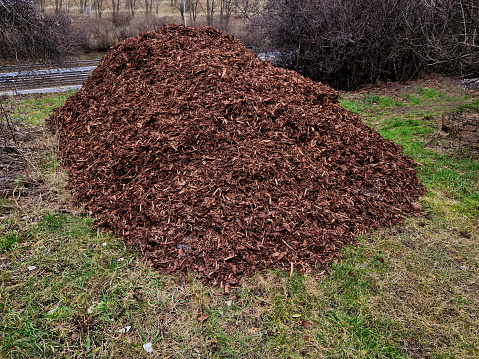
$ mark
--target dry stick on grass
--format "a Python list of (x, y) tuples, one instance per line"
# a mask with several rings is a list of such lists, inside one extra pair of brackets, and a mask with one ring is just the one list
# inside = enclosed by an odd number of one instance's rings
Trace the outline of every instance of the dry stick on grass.
[(3, 103), (0, 103), (0, 107), (2, 118), (6, 120), (5, 121), (10, 132), (12, 136), (12, 138), (17, 147), (20, 147), (16, 139), (16, 137), (11, 125), (10, 117), (6, 111), (3, 105)]
[(18, 191), (18, 198), (15, 198), (15, 192), (18, 188), (16, 186), (12, 193), (12, 198), (18, 208), (27, 216), (28, 216), (28, 213), (22, 208), (18, 202), (18, 200), (20, 197), (20, 191)]
[[(0, 103), (1, 120), (4, 120), (11, 134), (13, 140), (16, 146), (15, 149), (35, 171), (39, 172), (39, 170), (29, 156), (27, 156), (23, 148), (22, 148), (15, 135), (15, 132), (12, 127), (11, 122), (12, 122), (10, 117), (3, 105), (3, 103)], [(7, 142), (7, 138), (6, 141), (4, 142)]]

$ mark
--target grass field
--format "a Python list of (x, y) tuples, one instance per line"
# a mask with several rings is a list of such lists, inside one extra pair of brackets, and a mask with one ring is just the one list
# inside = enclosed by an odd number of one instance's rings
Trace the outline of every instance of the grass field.
[[(30, 145), (34, 164), (24, 176), (35, 177), (41, 185), (21, 196), (1, 200), (0, 273), (0, 358), (465, 358), (479, 358), (479, 157), (457, 142), (453, 135), (440, 137), (440, 117), (464, 106), (479, 106), (479, 101), (461, 89), (415, 86), (393, 96), (378, 92), (342, 94), (342, 105), (359, 114), (365, 123), (379, 131), (382, 136), (402, 145), (406, 154), (418, 163), (418, 174), (429, 191), (421, 201), (426, 217), (407, 219), (404, 225), (369, 233), (358, 238), (357, 245), (344, 248), (342, 257), (327, 271), (317, 271), (306, 276), (275, 271), (262, 272), (242, 280), (242, 285), (224, 296), (218, 288), (202, 285), (193, 274), (187, 277), (160, 274), (146, 266), (133, 248), (126, 247), (118, 238), (91, 228), (91, 218), (69, 204), (65, 176), (55, 153), (56, 140), (44, 131)], [(44, 122), (51, 110), (64, 102), (68, 94), (50, 94), (11, 99), (8, 105), (17, 119), (29, 126), (44, 128)], [(18, 192), (23, 189), (19, 179)]]

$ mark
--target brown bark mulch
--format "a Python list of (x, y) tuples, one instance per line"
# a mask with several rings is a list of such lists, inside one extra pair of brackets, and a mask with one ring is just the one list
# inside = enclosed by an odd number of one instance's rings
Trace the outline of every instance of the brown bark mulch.
[(426, 191), (417, 178), (412, 161), (402, 155), (400, 146), (381, 138), (378, 133), (362, 124), (359, 118), (339, 105), (338, 96), (331, 88), (265, 62), (246, 49), (240, 41), (211, 27), (192, 29), (177, 25), (167, 25), (156, 31), (123, 41), (112, 48), (79, 92), (73, 95), (47, 120), (50, 128), (59, 132), (60, 147), (74, 200), (96, 216), (96, 223), (135, 245), (152, 265), (166, 272), (193, 270), (207, 281), (237, 284), (241, 275), (266, 268), (298, 269), (304, 271), (329, 265), (344, 245), (354, 241), (354, 236), (368, 229), (400, 223), (405, 216), (420, 213), (420, 207), (414, 202)]

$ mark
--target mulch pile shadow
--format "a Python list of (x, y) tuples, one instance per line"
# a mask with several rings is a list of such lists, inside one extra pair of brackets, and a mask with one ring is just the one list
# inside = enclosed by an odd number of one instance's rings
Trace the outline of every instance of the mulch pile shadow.
[(379, 134), (362, 124), (358, 117), (339, 106), (337, 93), (328, 87), (305, 78), (294, 72), (277, 68), (248, 51), (240, 41), (211, 27), (192, 29), (177, 25), (167, 25), (156, 31), (123, 41), (112, 48), (79, 92), (73, 95), (48, 120), (49, 127), (59, 133), (60, 147), (74, 200), (96, 216), (96, 223), (135, 245), (153, 266), (167, 272), (193, 270), (207, 282), (237, 284), (241, 275), (266, 268), (298, 269), (304, 271), (327, 266), (336, 257), (343, 246), (354, 241), (354, 236), (368, 229), (392, 225), (402, 221), (405, 216), (420, 213), (420, 207), (413, 202), (426, 191), (416, 176), (412, 161), (402, 155), (400, 146), (381, 138)]

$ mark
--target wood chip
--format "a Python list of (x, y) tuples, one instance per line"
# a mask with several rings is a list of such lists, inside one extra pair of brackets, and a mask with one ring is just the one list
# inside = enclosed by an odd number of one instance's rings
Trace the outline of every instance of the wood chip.
[(204, 314), (200, 316), (197, 319), (197, 320), (200, 324), (206, 321), (207, 320), (209, 316)]

